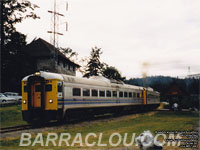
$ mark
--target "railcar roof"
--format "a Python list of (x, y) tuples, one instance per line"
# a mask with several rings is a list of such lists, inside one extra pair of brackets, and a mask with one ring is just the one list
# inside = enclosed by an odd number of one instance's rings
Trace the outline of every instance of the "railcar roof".
[[(63, 80), (63, 78), (61, 74), (48, 72), (43, 71), (41, 71), (37, 73), (40, 73), (40, 76), (45, 78), (46, 79), (54, 79)], [(27, 81), (28, 79), (28, 77), (33, 76), (36, 74), (32, 74), (28, 76), (27, 76), (22, 79), (22, 81)]]
[[(122, 84), (110, 83), (112, 82), (108, 79), (104, 77), (94, 77), (87, 79), (89, 78), (84, 78), (78, 77), (62, 74), (48, 72), (42, 71), (40, 71), (40, 76), (45, 78), (46, 79), (56, 79), (71, 83), (82, 84), (94, 86), (100, 86), (116, 88), (117, 87), (126, 89), (127, 88), (137, 90), (141, 89), (142, 91), (143, 87), (131, 85), (126, 84)], [(35, 75), (33, 74), (28, 76), (27, 76), (22, 79), (22, 81), (27, 81), (28, 79), (28, 77)], [(148, 91), (153, 91), (153, 89), (152, 88), (148, 88), (147, 87)]]

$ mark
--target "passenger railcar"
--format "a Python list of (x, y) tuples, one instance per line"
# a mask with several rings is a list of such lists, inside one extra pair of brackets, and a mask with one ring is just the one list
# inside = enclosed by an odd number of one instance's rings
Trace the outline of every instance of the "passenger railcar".
[(78, 77), (60, 74), (41, 71), (26, 77), (22, 81), (22, 111), (23, 119), (28, 122), (31, 122), (35, 120), (47, 121), (52, 120), (59, 120), (66, 119), (70, 112), (77, 112), (81, 116), (80, 110), (83, 112), (88, 112), (88, 114), (99, 113), (99, 114), (114, 111), (118, 113), (127, 110), (127, 108), (134, 110), (138, 109), (143, 110), (151, 108), (155, 108), (159, 106), (160, 102), (159, 93), (155, 91), (151, 88), (146, 88), (137, 86), (129, 85), (122, 83), (110, 80), (106, 78), (97, 76), (98, 77), (84, 78), (80, 78)]

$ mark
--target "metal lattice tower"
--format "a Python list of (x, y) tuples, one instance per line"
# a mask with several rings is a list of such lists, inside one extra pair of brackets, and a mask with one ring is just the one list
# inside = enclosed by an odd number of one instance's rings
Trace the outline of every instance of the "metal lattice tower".
[[(59, 11), (59, 4), (56, 2), (59, 0), (53, 0), (53, 5), (52, 10), (48, 10), (49, 13), (51, 13), (51, 30), (46, 32), (50, 33), (50, 42), (54, 47), (54, 51), (53, 58), (55, 61), (55, 65), (57, 66), (58, 58), (57, 51), (56, 53), (56, 48), (58, 48), (59, 40), (59, 36), (62, 35), (63, 35), (63, 34), (59, 32), (59, 18), (60, 16), (63, 17), (65, 16), (57, 11), (58, 9)], [(68, 9), (68, 4), (66, 1), (66, 12)]]

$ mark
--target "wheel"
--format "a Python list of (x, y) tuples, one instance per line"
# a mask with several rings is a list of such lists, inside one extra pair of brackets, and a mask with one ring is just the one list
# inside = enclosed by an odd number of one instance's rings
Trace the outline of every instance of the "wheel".
[(3, 103), (7, 101), (6, 100), (2, 100)]

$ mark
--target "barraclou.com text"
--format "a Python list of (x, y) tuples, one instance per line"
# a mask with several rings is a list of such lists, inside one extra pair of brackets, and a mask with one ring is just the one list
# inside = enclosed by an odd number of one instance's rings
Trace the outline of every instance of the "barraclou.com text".
[[(122, 135), (119, 133), (112, 133), (109, 137), (108, 141), (103, 140), (103, 133), (97, 133), (99, 134), (93, 133), (89, 133), (86, 135), (82, 136), (81, 132), (72, 137), (70, 133), (60, 133), (59, 135), (56, 133), (49, 133), (46, 135), (41, 134), (43, 133), (37, 133), (37, 135), (33, 137), (32, 137), (31, 133), (22, 133), (21, 136), (19, 146), (47, 146), (51, 145), (56, 146), (86, 146), (90, 147), (95, 146), (103, 147), (108, 146), (114, 146), (112, 147), (118, 146), (121, 144), (124, 146), (133, 146), (135, 142), (136, 147), (138, 145), (135, 141), (136, 133), (132, 133), (132, 134), (125, 133)], [(154, 137), (153, 141), (157, 141), (158, 138), (166, 139), (167, 138), (171, 138), (173, 139), (182, 138), (178, 135), (175, 137), (174, 133), (168, 137), (164, 134), (158, 134)], [(167, 146), (170, 146), (172, 143), (172, 146), (179, 146), (181, 142), (167, 142)], [(166, 144), (165, 140), (163, 140), (162, 145)]]

